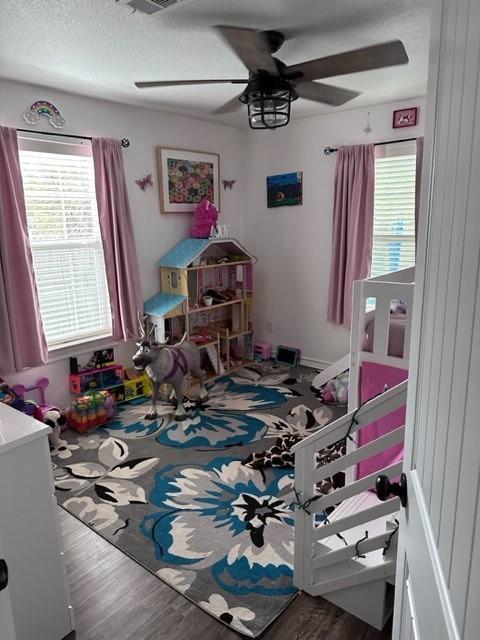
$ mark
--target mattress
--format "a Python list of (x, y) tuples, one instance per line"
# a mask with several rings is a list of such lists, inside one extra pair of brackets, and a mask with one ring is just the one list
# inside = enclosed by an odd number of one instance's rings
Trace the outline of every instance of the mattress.
[[(398, 357), (403, 357), (405, 329), (406, 323), (406, 315), (402, 313), (390, 314), (390, 319), (388, 343), (388, 355)], [(363, 350), (373, 353), (375, 322), (375, 312), (373, 311), (366, 314), (365, 331), (365, 335), (363, 345)]]

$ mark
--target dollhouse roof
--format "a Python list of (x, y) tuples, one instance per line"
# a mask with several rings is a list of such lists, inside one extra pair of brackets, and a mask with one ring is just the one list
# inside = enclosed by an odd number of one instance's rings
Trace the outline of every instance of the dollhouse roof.
[(144, 312), (151, 315), (158, 316), (164, 316), (182, 303), (186, 299), (186, 295), (178, 295), (166, 293), (159, 293), (149, 299), (144, 304)]
[(157, 267), (185, 268), (197, 257), (198, 257), (209, 244), (209, 239), (186, 238), (178, 243), (157, 262)]
[(244, 254), (250, 259), (256, 261), (256, 258), (251, 254), (234, 238), (218, 238), (206, 239), (186, 238), (177, 244), (156, 263), (156, 267), (179, 268), (186, 268), (210, 246), (214, 244), (219, 245), (226, 254), (236, 254), (240, 253)]

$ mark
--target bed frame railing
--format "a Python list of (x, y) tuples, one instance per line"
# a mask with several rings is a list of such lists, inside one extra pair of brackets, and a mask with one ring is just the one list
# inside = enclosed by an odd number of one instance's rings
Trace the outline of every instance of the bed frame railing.
[[(384, 547), (391, 536), (391, 531), (385, 529), (372, 535), (363, 541), (354, 540), (349, 544), (335, 548), (323, 543), (329, 536), (352, 529), (393, 513), (399, 510), (399, 499), (395, 498), (361, 509), (361, 498), (358, 511), (354, 506), (343, 514), (342, 507), (334, 511), (328, 524), (318, 524), (315, 515), (324, 512), (327, 508), (360, 495), (372, 488), (379, 473), (393, 478), (401, 472), (402, 462), (393, 464), (319, 498), (315, 483), (333, 474), (347, 469), (403, 440), (405, 434), (403, 426), (363, 446), (356, 448), (342, 457), (317, 469), (315, 459), (318, 451), (356, 432), (364, 426), (385, 416), (404, 405), (406, 401), (407, 380), (364, 404), (356, 411), (351, 411), (324, 428), (301, 441), (292, 448), (295, 453), (295, 485), (300, 505), (296, 506), (295, 525), (294, 582), (297, 587), (313, 595), (320, 595), (394, 574), (395, 558), (389, 557), (378, 566), (368, 566), (353, 562), (356, 557)], [(336, 511), (342, 515), (336, 518)]]
[[(414, 290), (415, 268), (414, 267), (377, 277), (355, 281), (353, 286), (352, 317), (352, 327), (350, 353), (349, 409), (353, 409), (359, 405), (360, 371), (362, 362), (367, 362), (371, 361), (399, 368), (408, 369), (413, 297)], [(403, 348), (403, 357), (393, 356), (388, 355), (388, 348), (390, 324), (390, 302), (398, 298), (406, 303), (406, 319)], [(374, 321), (374, 342), (372, 352), (365, 351), (363, 347), (365, 335), (366, 316), (368, 312), (366, 307), (368, 298), (375, 298)]]

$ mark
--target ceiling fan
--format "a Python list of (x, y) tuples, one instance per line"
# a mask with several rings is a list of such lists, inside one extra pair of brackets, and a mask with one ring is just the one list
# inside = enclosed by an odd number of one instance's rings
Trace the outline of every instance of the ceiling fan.
[(235, 111), (243, 103), (248, 105), (248, 116), (250, 127), (256, 129), (262, 128), (272, 129), (284, 126), (289, 123), (291, 102), (299, 97), (333, 106), (339, 106), (358, 96), (359, 92), (312, 81), (320, 79), (408, 63), (408, 57), (403, 44), (399, 39), (289, 66), (272, 55), (281, 47), (285, 40), (285, 35), (277, 31), (259, 31), (252, 29), (228, 26), (217, 26), (215, 28), (240, 59), (249, 71), (249, 79), (221, 79), (135, 82), (138, 88), (227, 83), (236, 84), (247, 84), (242, 93), (217, 109), (212, 113), (220, 114)]

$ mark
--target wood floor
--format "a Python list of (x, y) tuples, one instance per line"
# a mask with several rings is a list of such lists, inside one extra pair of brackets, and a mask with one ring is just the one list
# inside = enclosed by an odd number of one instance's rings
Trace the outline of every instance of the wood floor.
[[(73, 605), (75, 610), (76, 631), (68, 636), (68, 640), (240, 640), (240, 636), (212, 618), (65, 511), (59, 507)], [(300, 594), (262, 636), (262, 640), (388, 640), (391, 636), (389, 629), (379, 632), (322, 599)]]

